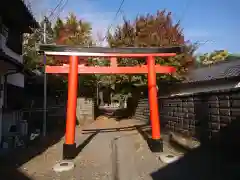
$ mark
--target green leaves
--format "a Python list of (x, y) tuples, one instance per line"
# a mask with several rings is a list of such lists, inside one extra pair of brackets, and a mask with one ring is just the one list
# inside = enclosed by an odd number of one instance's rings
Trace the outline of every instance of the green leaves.
[[(157, 79), (181, 79), (188, 69), (194, 63), (194, 57), (193, 55), (198, 46), (197, 44), (186, 43), (182, 31), (181, 27), (179, 22), (174, 24), (172, 20), (171, 12), (159, 11), (155, 14), (136, 17), (135, 21), (130, 21), (124, 18), (124, 23), (118, 26), (113, 33), (108, 33), (107, 40), (110, 47), (156, 47), (182, 45), (185, 46), (185, 50), (183, 54), (177, 55), (176, 57), (164, 58), (156, 58), (156, 64), (175, 66), (177, 71), (174, 75), (157, 75)], [(70, 13), (66, 19), (58, 18), (53, 27), (49, 20), (47, 20), (47, 26), (46, 30), (47, 36), (47, 43), (53, 43), (65, 45), (93, 46), (95, 44), (92, 35), (92, 28), (90, 23), (77, 18), (74, 13)], [(43, 22), (41, 22), (41, 28), (33, 34), (24, 38), (24, 64), (31, 69), (42, 69), (43, 58), (36, 53), (35, 44), (43, 42)], [(138, 83), (142, 84), (147, 82), (147, 75), (113, 75), (109, 76), (99, 75), (91, 75), (89, 76), (81, 76), (80, 84), (92, 86), (94, 87), (97, 82), (108, 84), (121, 83)], [(146, 62), (145, 58), (119, 58), (118, 62), (120, 66), (128, 66), (145, 65)], [(109, 66), (109, 61), (103, 58), (90, 58), (88, 62), (88, 66)], [(59, 59), (47, 57), (47, 64), (56, 65)], [(218, 56), (214, 56), (213, 58), (220, 59), (222, 58)]]
[(229, 55), (229, 53), (225, 50), (221, 50), (219, 51), (215, 51), (211, 53), (207, 53), (203, 54), (198, 57), (199, 58), (199, 62), (198, 62), (200, 66), (203, 65), (209, 65), (214, 64), (220, 61), (224, 61)]
[[(156, 64), (166, 65), (173, 66), (177, 68), (177, 73), (171, 76), (167, 75), (158, 75), (158, 78), (168, 79), (174, 78), (181, 79), (187, 71), (188, 67), (192, 65), (194, 61), (194, 57), (193, 54), (197, 48), (197, 44), (185, 43), (184, 36), (179, 22), (174, 24), (172, 20), (171, 12), (166, 12), (165, 10), (159, 11), (154, 15), (138, 16), (133, 23), (125, 19), (122, 26), (118, 26), (113, 34), (108, 34), (108, 42), (110, 47), (157, 47), (166, 46), (185, 45), (185, 52), (182, 54), (175, 57), (165, 58), (156, 58)], [(142, 65), (146, 64), (145, 59), (134, 59), (123, 58), (119, 59), (120, 66), (125, 66)], [(142, 82), (146, 82), (146, 75), (142, 75), (137, 78), (131, 78), (131, 80), (137, 80)], [(130, 78), (126, 78), (126, 76), (120, 76), (125, 80)]]
[(58, 44), (70, 45), (74, 45), (91, 46), (93, 43), (92, 35), (92, 31), (91, 24), (82, 20), (78, 20), (76, 16), (72, 13), (71, 12), (64, 23), (61, 19), (58, 19), (55, 25), (54, 29), (55, 39), (56, 37), (55, 42)]
[[(39, 55), (37, 51), (36, 50), (36, 44), (41, 43), (43, 43), (44, 38), (43, 34), (44, 30), (44, 21), (40, 22), (40, 29), (38, 29), (32, 34), (31, 34), (24, 35), (23, 48), (23, 56), (24, 64), (26, 68), (34, 70), (35, 69), (42, 71), (43, 61), (43, 57)], [(49, 44), (54, 42), (54, 31), (53, 31), (51, 22), (47, 19), (46, 20), (46, 42), (49, 43)], [(47, 58), (47, 63), (50, 64), (52, 63), (52, 58), (48, 57)]]
[[(71, 12), (68, 17), (64, 20), (58, 18), (54, 26), (52, 26), (51, 22), (46, 18), (46, 40), (48, 44), (54, 43), (59, 44), (70, 45), (74, 45), (91, 46), (93, 43), (92, 36), (92, 32), (91, 24), (87, 22), (80, 20)], [(35, 45), (39, 43), (43, 43), (44, 21), (40, 22), (40, 29), (36, 30), (33, 34), (24, 36), (23, 53), (24, 51), (24, 63), (27, 68), (32, 69), (37, 69), (41, 70), (43, 65), (43, 59), (36, 51)], [(47, 64), (52, 65), (56, 64), (58, 61), (51, 57), (47, 57)]]

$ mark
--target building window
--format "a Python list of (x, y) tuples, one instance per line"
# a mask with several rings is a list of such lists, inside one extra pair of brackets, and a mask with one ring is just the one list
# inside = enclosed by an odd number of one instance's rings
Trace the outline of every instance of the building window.
[(9, 36), (8, 36), (6, 44), (8, 48), (9, 48), (13, 51), (18, 54), (22, 54), (22, 34), (16, 30), (10, 29), (8, 33)]
[(6, 80), (4, 91), (5, 92), (4, 96), (4, 109), (13, 110), (18, 110), (22, 109), (24, 102), (24, 88), (19, 87), (9, 84)]

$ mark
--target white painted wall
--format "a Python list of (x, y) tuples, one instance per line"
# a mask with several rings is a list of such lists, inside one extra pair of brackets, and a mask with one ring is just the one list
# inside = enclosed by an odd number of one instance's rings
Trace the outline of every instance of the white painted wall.
[(23, 63), (23, 56), (16, 53), (6, 46), (6, 39), (1, 33), (0, 35), (0, 48), (9, 56), (13, 58), (18, 61), (18, 62)]
[(192, 94), (197, 93), (204, 92), (208, 92), (220, 90), (224, 90), (238, 88), (240, 87), (240, 83), (239, 82), (235, 83), (237, 82), (231, 83), (231, 82), (227, 84), (221, 84), (212, 86), (206, 85), (204, 87), (204, 85), (193, 88), (186, 88), (177, 92), (171, 94), (171, 96), (182, 95)]
[(24, 75), (20, 73), (15, 74), (9, 75), (8, 74), (7, 81), (8, 83), (16, 86), (24, 88)]
[[(18, 61), (18, 62), (23, 63), (23, 59), (22, 55), (20, 55), (16, 53), (6, 46), (6, 37), (4, 37), (1, 33), (0, 36), (0, 48), (9, 56), (13, 58)], [(20, 87), (24, 87), (24, 75), (20, 73), (16, 74), (10, 75), (7, 77), (7, 82), (10, 84)], [(6, 73), (5, 70), (4, 73)], [(1, 67), (0, 69), (1, 71)]]

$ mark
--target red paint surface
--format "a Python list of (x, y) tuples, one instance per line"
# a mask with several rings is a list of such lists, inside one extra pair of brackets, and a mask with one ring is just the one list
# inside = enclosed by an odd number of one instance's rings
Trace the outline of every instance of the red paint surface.
[(66, 129), (65, 140), (65, 144), (74, 144), (75, 142), (75, 136), (76, 118), (76, 112), (77, 98), (78, 80), (78, 58), (77, 56), (74, 56), (70, 57), (69, 73), (68, 78), (68, 93), (67, 112)]
[[(78, 66), (78, 73), (81, 74), (145, 74), (143, 73), (147, 74), (148, 73), (148, 69), (147, 66), (137, 67), (113, 67), (96, 67)], [(63, 65), (65, 66), (47, 66), (46, 68), (46, 72), (49, 73), (68, 73), (69, 71), (69, 66)], [(156, 73), (163, 73), (168, 74), (166, 73), (171, 73), (175, 72), (175, 67), (165, 66), (156, 65), (155, 68), (154, 67)]]
[[(78, 57), (82, 58), (85, 57), (122, 57), (120, 58), (127, 57), (131, 57), (129, 58), (138, 57), (146, 57), (150, 56), (157, 57), (169, 57), (176, 56), (176, 53), (144, 53), (137, 54), (137, 53), (132, 54), (120, 53), (99, 53), (79, 52), (80, 53), (76, 53)], [(53, 56), (57, 59), (62, 60), (68, 60), (69, 57), (73, 55), (60, 55), (56, 53), (58, 52), (54, 52), (55, 54), (46, 54), (50, 56)], [(73, 52), (65, 52), (71, 54), (71, 53), (75, 53)]]
[(113, 67), (117, 67), (118, 65), (117, 61), (117, 57), (111, 57), (110, 60), (110, 66)]
[(156, 76), (155, 65), (155, 61), (154, 57), (150, 56), (147, 58), (148, 70), (148, 92), (149, 100), (150, 118), (152, 130), (152, 139), (160, 139), (160, 124), (159, 115), (158, 104), (157, 95)]

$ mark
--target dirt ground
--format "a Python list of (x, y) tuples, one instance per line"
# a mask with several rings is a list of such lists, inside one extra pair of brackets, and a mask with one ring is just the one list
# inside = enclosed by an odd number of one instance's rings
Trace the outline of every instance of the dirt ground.
[[(201, 180), (209, 180), (216, 179), (220, 180), (233, 179), (240, 180), (240, 168), (239, 164), (240, 160), (236, 154), (239, 152), (238, 147), (220, 146), (222, 147), (208, 144), (203, 145), (185, 154), (182, 158), (175, 162), (167, 165), (162, 163), (159, 159), (159, 154), (152, 153), (149, 149), (145, 138), (136, 126), (138, 125), (145, 129), (141, 122), (129, 119), (127, 120), (116, 121), (108, 118), (101, 118), (90, 125), (76, 129), (76, 138), (78, 153), (74, 161), (76, 166), (72, 171), (61, 173), (55, 173), (52, 168), (55, 164), (61, 160), (62, 154), (62, 145), (64, 142), (64, 131), (57, 131), (39, 142), (34, 146), (27, 149), (22, 149), (14, 153), (0, 159), (0, 180), (111, 180), (184, 180), (188, 179)], [(164, 153), (168, 154), (170, 151), (168, 144), (164, 144)]]
[[(26, 162), (16, 167), (15, 171), (16, 175), (13, 179), (50, 180), (99, 180), (97, 179), (106, 180), (110, 179), (113, 180), (136, 180), (141, 179), (148, 180), (152, 179), (150, 175), (152, 172), (158, 170), (163, 165), (155, 154), (150, 151), (145, 141), (134, 126), (137, 125), (142, 125), (142, 123), (134, 120), (126, 120), (116, 121), (113, 119), (105, 118), (101, 118), (92, 124), (81, 128), (76, 128), (76, 140), (79, 152), (74, 161), (76, 166), (72, 171), (61, 173), (55, 173), (52, 168), (55, 164), (61, 160), (62, 152), (62, 145), (64, 141), (63, 137), (55, 144), (47, 148), (44, 152), (40, 153)], [(11, 175), (14, 175), (10, 172)]]

